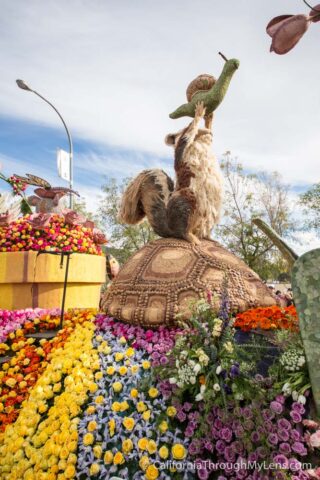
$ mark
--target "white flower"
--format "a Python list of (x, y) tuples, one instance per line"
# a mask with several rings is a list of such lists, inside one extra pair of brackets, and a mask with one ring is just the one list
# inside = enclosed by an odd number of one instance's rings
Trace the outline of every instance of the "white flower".
[(179, 369), (180, 364), (179, 360), (177, 359), (175, 363), (177, 369), (178, 367)]
[(232, 353), (233, 351), (233, 346), (231, 342), (229, 341), (225, 343), (224, 346), (226, 350), (228, 353)]
[(200, 391), (202, 394), (204, 393), (206, 389), (206, 385), (203, 384), (202, 386), (201, 384)]
[(196, 402), (198, 402), (202, 400), (203, 400), (203, 396), (200, 392), (199, 394), (197, 394), (195, 398)]
[(297, 401), (303, 405), (307, 404), (306, 403), (306, 399), (304, 395), (299, 395)]
[(197, 374), (199, 373), (201, 369), (201, 365), (200, 364), (196, 364), (193, 370), (194, 370), (194, 373)]
[(190, 380), (190, 382), (193, 386), (196, 382), (196, 377), (191, 377)]
[(177, 383), (177, 379), (173, 377), (169, 378), (169, 383), (172, 384), (176, 384)]
[(297, 391), (293, 391), (292, 393), (292, 397), (294, 401), (297, 401), (299, 396)]
[(213, 389), (218, 392), (219, 391), (221, 390), (220, 385), (217, 383), (216, 382), (213, 386)]
[(218, 376), (221, 372), (222, 371), (222, 367), (219, 365), (216, 369), (216, 373)]

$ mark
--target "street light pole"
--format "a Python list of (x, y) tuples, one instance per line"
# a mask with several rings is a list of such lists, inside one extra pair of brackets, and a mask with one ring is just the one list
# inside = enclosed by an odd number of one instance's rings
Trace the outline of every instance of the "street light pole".
[[(69, 145), (69, 158), (70, 172), (69, 187), (72, 191), (73, 187), (73, 144), (71, 135), (65, 121), (60, 113), (56, 107), (48, 100), (36, 91), (31, 89), (23, 80), (19, 79), (15, 81), (20, 89), (32, 92), (43, 100), (53, 108), (58, 115), (62, 122), (66, 131), (68, 139)], [(73, 198), (72, 193), (70, 193), (69, 202), (70, 209), (74, 208), (73, 207)]]

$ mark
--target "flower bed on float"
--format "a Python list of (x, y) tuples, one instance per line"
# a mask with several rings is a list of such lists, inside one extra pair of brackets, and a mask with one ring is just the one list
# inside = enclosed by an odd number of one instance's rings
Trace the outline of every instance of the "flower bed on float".
[[(196, 303), (191, 320), (177, 329), (161, 328), (153, 331), (127, 325), (101, 314), (86, 310), (68, 311), (64, 328), (54, 340), (41, 340), (40, 344), (25, 335), (33, 330), (52, 328), (59, 322), (58, 312), (2, 312), (3, 319), (0, 325), (0, 337), (14, 355), (8, 363), (2, 365), (1, 380), (0, 416), (2, 432), (0, 436), (0, 477), (4, 479), (110, 479), (114, 477), (126, 479), (245, 479), (250, 480), (319, 478), (320, 425), (310, 419), (311, 399), (310, 388), (303, 350), (297, 330), (280, 328), (280, 322), (272, 327), (275, 341), (280, 351), (265, 377), (256, 374), (255, 357), (259, 349), (254, 345), (239, 345), (234, 339), (234, 327), (224, 308), (216, 315), (208, 299)], [(275, 309), (264, 313), (264, 318), (274, 318)], [(286, 318), (288, 311), (279, 308), (277, 315)], [(259, 342), (260, 353), (269, 345)], [(255, 309), (247, 315), (254, 320)], [(256, 309), (257, 318), (261, 318), (261, 309)], [(291, 308), (290, 317), (297, 318)]]

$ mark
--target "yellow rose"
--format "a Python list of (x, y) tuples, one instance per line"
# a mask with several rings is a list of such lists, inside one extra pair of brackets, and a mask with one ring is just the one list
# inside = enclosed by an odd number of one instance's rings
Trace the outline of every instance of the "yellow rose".
[(124, 375), (126, 375), (127, 371), (128, 370), (126, 366), (121, 366), (119, 369), (119, 374), (123, 376)]
[(92, 434), (90, 433), (86, 433), (88, 434), (85, 434), (83, 438), (83, 442), (85, 446), (92, 445), (94, 441), (94, 438)]
[(168, 425), (166, 421), (162, 421), (159, 425), (159, 430), (163, 433), (165, 433), (168, 429)]
[(147, 408), (146, 404), (142, 401), (141, 401), (137, 403), (137, 411), (141, 413), (142, 412), (146, 411), (147, 409)]
[(116, 382), (112, 384), (112, 386), (113, 390), (117, 393), (121, 392), (123, 387), (122, 386), (121, 382)]
[(157, 450), (157, 446), (155, 441), (153, 440), (149, 440), (147, 447), (147, 449), (150, 455), (155, 453)]
[(91, 432), (97, 429), (97, 423), (95, 421), (91, 421), (88, 423), (88, 427), (87, 427), (89, 432)]
[(153, 387), (149, 389), (148, 393), (151, 398), (155, 398), (157, 397), (159, 393), (158, 389), (157, 389)]
[(140, 469), (141, 468), (144, 472), (147, 469), (150, 464), (149, 458), (146, 456), (142, 456), (139, 462)]
[(65, 470), (64, 473), (64, 474), (67, 479), (71, 479), (75, 476), (76, 470), (74, 466), (75, 465), (68, 465)]
[(95, 378), (96, 380), (100, 380), (102, 378), (103, 374), (101, 371), (95, 373)]
[(146, 410), (146, 411), (142, 413), (142, 417), (145, 421), (149, 421), (151, 415), (151, 411), (150, 410)]
[(123, 336), (119, 339), (119, 343), (122, 344), (128, 343), (127, 342), (127, 341), (125, 337)]
[(175, 407), (171, 406), (167, 408), (167, 412), (166, 410), (168, 416), (170, 417), (174, 417), (176, 415), (177, 411)]
[(129, 408), (129, 405), (127, 401), (123, 401), (125, 402), (121, 402), (120, 405), (120, 411), (123, 412)]
[(121, 408), (121, 404), (118, 402), (113, 402), (111, 409), (112, 407), (112, 411), (119, 412), (120, 412)]
[(130, 357), (134, 355), (135, 351), (134, 348), (130, 347), (129, 347), (126, 352), (126, 356)]
[(128, 454), (132, 451), (133, 447), (133, 444), (131, 440), (129, 439), (127, 439), (122, 442), (122, 450), (124, 454)]
[(113, 366), (109, 366), (111, 367), (108, 367), (106, 371), (109, 376), (114, 375), (115, 371), (115, 368)]
[(89, 416), (90, 415), (94, 413), (95, 413), (95, 406), (91, 405), (87, 408), (86, 412)]
[(146, 369), (144, 370), (150, 369), (151, 365), (149, 361), (143, 361), (142, 364), (143, 369)]
[(166, 446), (162, 446), (159, 450), (159, 454), (160, 458), (165, 459), (167, 459), (169, 455), (169, 451), (167, 447)]
[(99, 473), (100, 469), (100, 468), (99, 464), (95, 463), (93, 463), (90, 467), (90, 475), (95, 475)]
[(133, 375), (137, 374), (139, 370), (139, 366), (138, 365), (135, 365), (131, 366), (131, 372)]
[(132, 398), (137, 398), (139, 393), (137, 389), (131, 389), (131, 390), (130, 394)]
[(100, 395), (96, 397), (95, 402), (95, 403), (100, 404), (102, 404), (104, 401), (104, 397), (101, 395)]
[(115, 358), (116, 362), (119, 362), (123, 360), (124, 356), (124, 354), (120, 352), (116, 352), (115, 354)]
[(104, 457), (104, 462), (107, 464), (111, 464), (113, 461), (113, 455), (112, 451), (109, 450), (105, 452)]
[(113, 464), (116, 465), (120, 465), (124, 463), (125, 461), (125, 460), (122, 453), (121, 452), (117, 452), (114, 456), (113, 460)]
[(135, 420), (131, 417), (124, 417), (123, 422), (122, 422), (124, 426), (128, 431), (132, 431), (135, 425)]
[(159, 471), (155, 465), (149, 465), (146, 470), (146, 479), (149, 480), (155, 480), (157, 479), (159, 475)]
[(95, 445), (93, 449), (93, 451), (95, 458), (96, 458), (100, 459), (102, 455), (102, 449), (101, 445)]
[(173, 458), (177, 460), (181, 460), (185, 458), (186, 454), (186, 452), (185, 447), (181, 444), (175, 444), (174, 446), (173, 444), (172, 450), (171, 450)]
[(147, 450), (147, 448), (149, 440), (145, 437), (144, 437), (140, 439), (139, 438), (138, 444), (138, 448), (143, 451), (146, 450)]

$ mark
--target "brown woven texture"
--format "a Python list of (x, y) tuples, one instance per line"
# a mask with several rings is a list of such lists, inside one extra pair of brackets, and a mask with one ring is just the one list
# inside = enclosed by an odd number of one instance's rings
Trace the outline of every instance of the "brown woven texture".
[(131, 257), (127, 263), (121, 268), (120, 272), (102, 299), (102, 308), (110, 315), (118, 319), (131, 324), (152, 327), (163, 325), (174, 325), (176, 321), (176, 314), (180, 313), (184, 319), (190, 315), (190, 302), (198, 299), (209, 290), (214, 294), (218, 308), (223, 282), (227, 278), (227, 286), (231, 309), (235, 311), (243, 311), (251, 307), (275, 305), (276, 301), (267, 287), (260, 279), (246, 264), (224, 248), (217, 241), (202, 240), (200, 245), (196, 246), (182, 240), (168, 238), (157, 240), (146, 245)]
[(201, 91), (206, 91), (210, 89), (216, 82), (216, 78), (211, 75), (207, 74), (201, 74), (192, 81), (187, 88), (186, 93), (187, 98), (188, 102), (190, 102), (195, 93)]

